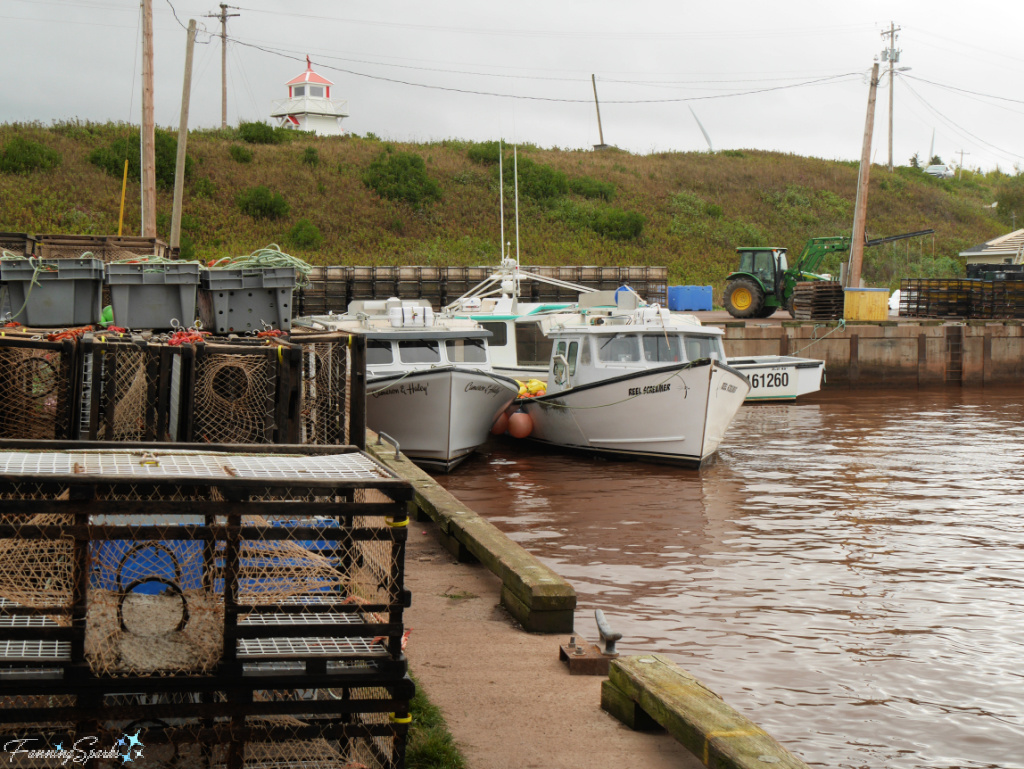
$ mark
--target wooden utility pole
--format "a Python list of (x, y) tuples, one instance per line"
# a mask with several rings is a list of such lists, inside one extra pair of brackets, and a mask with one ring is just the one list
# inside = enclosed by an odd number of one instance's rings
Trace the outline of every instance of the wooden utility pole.
[(594, 146), (595, 149), (602, 149), (608, 146), (604, 143), (599, 104), (596, 86), (596, 80), (594, 74), (592, 74), (592, 83), (595, 100), (595, 105), (597, 113), (597, 119), (599, 130), (600, 143)]
[(143, 237), (156, 237), (156, 194), (155, 163), (155, 141), (153, 71), (153, 33), (152, 0), (143, 0), (143, 62), (142, 73), (143, 81), (142, 104), (142, 231)]
[(219, 6), (221, 10), (219, 14), (205, 14), (209, 18), (217, 18), (221, 21), (222, 32), (221, 32), (222, 44), (222, 128), (227, 128), (227, 92), (226, 69), (226, 22), (229, 17), (236, 17), (240, 15), (236, 13), (230, 14), (227, 13), (228, 5), (221, 2)]
[(170, 245), (172, 249), (180, 246), (180, 231), (188, 129), (188, 122), (194, 46), (196, 31), (196, 21), (190, 18), (187, 33), (187, 44), (181, 110), (179, 124), (175, 177), (175, 181), (170, 240)]
[(959, 150), (960, 157), (960, 161), (958, 175), (958, 181), (962, 179), (963, 157), (966, 154), (971, 154), (968, 152), (963, 151), (965, 150)]
[(846, 286), (852, 288), (859, 288), (860, 283), (865, 235), (866, 215), (870, 169), (870, 158), (879, 72), (879, 65), (876, 60), (872, 68), (867, 112), (854, 217), (849, 264)]
[[(895, 33), (902, 30), (894, 27), (894, 23), (890, 22), (889, 39), (889, 47), (887, 51), (887, 57), (889, 64), (889, 113), (888, 136), (888, 168), (889, 172), (893, 172), (893, 117), (894, 95), (894, 65), (899, 58), (899, 53), (895, 48)], [(883, 38), (886, 33), (883, 32)]]

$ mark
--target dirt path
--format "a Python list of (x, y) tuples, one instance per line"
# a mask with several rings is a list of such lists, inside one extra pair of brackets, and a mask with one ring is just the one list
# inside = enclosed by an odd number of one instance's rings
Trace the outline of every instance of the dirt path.
[[(410, 522), (405, 581), (412, 593), (413, 605), (406, 613), (406, 624), (412, 631), (407, 652), (411, 669), (431, 701), (441, 709), (470, 769), (591, 769), (595, 767), (662, 769), (697, 769), (703, 765), (666, 733), (635, 733), (600, 709), (600, 676), (570, 676), (557, 651), (569, 636), (529, 634), (521, 630), (500, 606), (500, 582), (481, 566), (456, 563), (435, 539), (433, 524)], [(596, 629), (583, 634), (596, 641)]]

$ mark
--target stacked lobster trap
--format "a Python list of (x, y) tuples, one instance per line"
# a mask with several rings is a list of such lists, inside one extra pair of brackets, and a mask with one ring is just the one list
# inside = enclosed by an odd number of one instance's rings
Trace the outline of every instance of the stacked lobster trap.
[(28, 439), (47, 440), (68, 439), (75, 437), (76, 371), (78, 362), (76, 341), (70, 337), (48, 339), (45, 335), (3, 331), (0, 335), (0, 439)]
[[(121, 766), (126, 755), (139, 765), (197, 767), (402, 767), (412, 684), (405, 673), (403, 609), (410, 604), (403, 580), (409, 484), (354, 448), (181, 446), (152, 443), (111, 450), (98, 444), (23, 444), (0, 453), (0, 688), (0, 738), (28, 741), (41, 750), (87, 743), (107, 752), (94, 765)], [(11, 757), (11, 766), (41, 766), (27, 752)]]

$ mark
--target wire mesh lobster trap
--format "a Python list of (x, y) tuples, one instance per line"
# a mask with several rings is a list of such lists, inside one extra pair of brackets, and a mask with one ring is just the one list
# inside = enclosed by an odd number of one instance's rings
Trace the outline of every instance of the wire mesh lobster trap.
[(336, 332), (319, 332), (303, 327), (293, 327), (291, 341), (301, 349), (301, 377), (300, 442), (304, 444), (323, 445), (353, 445), (365, 448), (365, 337)]
[(75, 429), (74, 417), (77, 347), (73, 339), (47, 340), (43, 336), (5, 332), (0, 338), (0, 439), (68, 439), (73, 437)]
[(286, 341), (274, 339), (269, 343), (253, 340), (209, 341), (193, 345), (194, 358), (184, 386), (191, 396), (183, 401), (180, 440), (200, 443), (249, 444), (298, 443), (301, 369), (300, 350)]
[(383, 767), (401, 767), (411, 685), (405, 675), (403, 610), (410, 602), (403, 580), (409, 484), (361, 452), (346, 448), (134, 445), (128, 449), (102, 450), (99, 443), (66, 444), (62, 450), (27, 442), (0, 452), (0, 491), (5, 503), (0, 525), (0, 732), (62, 733), (77, 737), (139, 725), (190, 766), (342, 766), (352, 761)]

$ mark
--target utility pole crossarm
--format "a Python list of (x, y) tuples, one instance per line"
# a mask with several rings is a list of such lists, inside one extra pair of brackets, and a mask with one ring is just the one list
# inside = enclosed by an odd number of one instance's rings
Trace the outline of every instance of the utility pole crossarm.
[(216, 18), (220, 20), (222, 29), (221, 34), (222, 44), (222, 128), (227, 128), (227, 93), (226, 70), (226, 23), (228, 18), (241, 16), (237, 13), (227, 14), (228, 5), (221, 3), (219, 6), (221, 10), (219, 14), (204, 14), (208, 18)]

